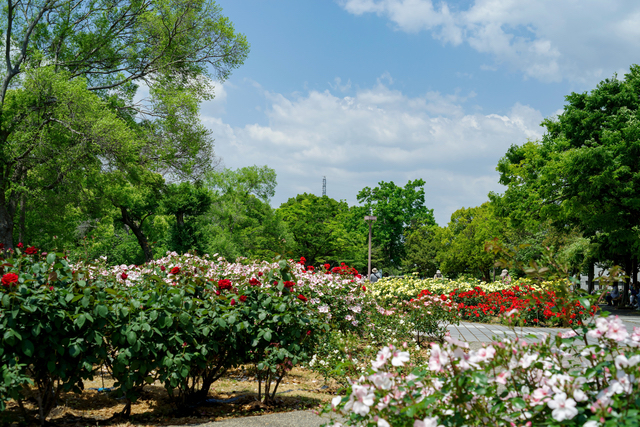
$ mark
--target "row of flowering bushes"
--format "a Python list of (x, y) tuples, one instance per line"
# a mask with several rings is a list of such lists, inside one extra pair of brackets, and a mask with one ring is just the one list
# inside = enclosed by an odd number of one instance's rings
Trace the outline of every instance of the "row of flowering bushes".
[[(446, 332), (446, 322), (456, 322), (455, 313), (447, 303), (436, 297), (425, 297), (410, 303), (379, 304), (357, 271), (348, 266), (306, 266), (304, 261), (257, 262), (241, 259), (233, 263), (216, 257), (169, 254), (144, 266), (124, 265), (108, 267), (104, 258), (93, 262), (69, 263), (62, 254), (44, 254), (33, 248), (4, 253), (0, 270), (2, 281), (0, 288), (0, 409), (9, 397), (19, 401), (29, 396), (38, 402), (41, 423), (45, 420), (62, 391), (80, 391), (84, 379), (92, 378), (96, 366), (106, 366), (116, 382), (116, 393), (131, 402), (138, 398), (144, 385), (158, 381), (163, 384), (178, 406), (187, 406), (205, 398), (212, 384), (231, 366), (250, 363), (267, 400), (273, 398), (279, 383), (288, 369), (298, 364), (327, 358), (328, 353), (335, 354), (335, 349), (318, 344), (336, 334), (345, 334), (380, 341), (395, 337), (400, 340), (421, 339), (440, 339)], [(328, 376), (337, 365), (322, 366), (319, 362), (315, 369)], [(32, 391), (27, 392), (26, 384), (32, 384)]]
[[(515, 309), (518, 313), (518, 320), (522, 325), (549, 326), (555, 325), (568, 326), (580, 320), (595, 314), (598, 306), (592, 306), (587, 310), (576, 296), (565, 293), (561, 291), (547, 290), (539, 291), (530, 286), (523, 285), (510, 287), (501, 291), (487, 292), (478, 287), (466, 291), (454, 290), (449, 293), (439, 296), (446, 301), (450, 301), (451, 305), (456, 308), (461, 320), (467, 320), (483, 322), (491, 322), (501, 315)], [(431, 295), (430, 290), (424, 290), (418, 295)]]
[(537, 283), (528, 278), (519, 279), (511, 283), (506, 283), (499, 281), (487, 283), (474, 278), (461, 278), (454, 280), (445, 278), (439, 279), (420, 279), (416, 277), (410, 276), (399, 278), (384, 278), (372, 284), (371, 285), (371, 291), (375, 298), (381, 301), (398, 299), (403, 300), (408, 300), (415, 297), (418, 293), (425, 289), (434, 294), (448, 294), (455, 290), (463, 292), (478, 288), (485, 292), (499, 292), (510, 288), (514, 285), (525, 287), (529, 287), (536, 291), (551, 290), (555, 290), (566, 287), (569, 282), (564, 280), (558, 281), (546, 281), (541, 283)]
[[(345, 425), (363, 425), (383, 427), (518, 426), (637, 426), (640, 402), (640, 328), (635, 327), (631, 334), (618, 318), (599, 318), (588, 327), (584, 326), (532, 343), (520, 339), (495, 341), (477, 350), (470, 350), (468, 344), (447, 337), (445, 345), (432, 344), (428, 361), (424, 366), (411, 365), (409, 351), (389, 344), (380, 350), (364, 375), (351, 380), (345, 396), (337, 396), (324, 412), (340, 411)], [(340, 422), (334, 421), (331, 425), (340, 426)]]
[(499, 282), (488, 283), (464, 279), (455, 281), (447, 279), (431, 279), (396, 278), (381, 280), (371, 285), (372, 293), (379, 302), (389, 304), (395, 301), (410, 300), (426, 296), (438, 296), (454, 310), (460, 320), (483, 322), (494, 322), (500, 315), (515, 309), (518, 313), (518, 320), (522, 325), (549, 326), (557, 325), (568, 326), (595, 313), (598, 307), (594, 306), (587, 310), (580, 301), (579, 295), (568, 291), (568, 281), (544, 282), (538, 285), (527, 279), (519, 279), (515, 285)]
[[(296, 277), (292, 263), (265, 263), (248, 266), (185, 256), (172, 255), (142, 267), (125, 266), (109, 269), (99, 264), (70, 264), (61, 256), (54, 254), (23, 253), (19, 250), (4, 259), (1, 267), (0, 310), (0, 409), (9, 397), (19, 401), (31, 396), (38, 402), (40, 422), (44, 422), (62, 391), (80, 391), (82, 380), (92, 378), (96, 366), (106, 366), (116, 381), (116, 393), (131, 402), (137, 399), (144, 384), (161, 381), (178, 406), (189, 406), (206, 397), (210, 387), (229, 367), (240, 364), (251, 364), (267, 399), (272, 398), (279, 382), (288, 369), (309, 359), (318, 339), (328, 331), (327, 317), (313, 308)], [(25, 385), (33, 385), (30, 392)]]

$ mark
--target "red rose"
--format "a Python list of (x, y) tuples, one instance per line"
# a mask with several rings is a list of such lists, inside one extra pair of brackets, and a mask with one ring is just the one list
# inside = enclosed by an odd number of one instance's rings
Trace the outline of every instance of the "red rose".
[(37, 254), (38, 249), (32, 246), (26, 249), (25, 252), (28, 255), (33, 255)]
[(177, 267), (172, 268), (170, 272), (170, 274), (174, 274), (173, 275), (180, 273), (180, 267), (176, 266)]
[(273, 285), (274, 283), (274, 286), (277, 286), (279, 282), (278, 281), (274, 281)]
[(232, 306), (236, 304), (236, 303), (235, 299), (231, 299), (230, 305)]
[(247, 296), (245, 295), (241, 295), (240, 297), (240, 301), (243, 302), (245, 302), (247, 300)]
[(51, 285), (49, 288), (50, 291), (53, 291), (54, 289), (53, 285), (52, 287)]
[(253, 286), (260, 286), (261, 284), (260, 280), (259, 282), (255, 277), (252, 277), (249, 281), (249, 283)]
[(218, 288), (222, 290), (228, 290), (232, 289), (232, 285), (230, 280), (226, 279), (222, 279), (218, 281)]
[(311, 331), (309, 329), (306, 334), (307, 336), (311, 335)]
[(366, 286), (363, 285), (362, 288), (363, 291), (366, 291), (366, 289), (367, 291)]
[(306, 268), (310, 271), (313, 271), (314, 269), (314, 267), (310, 265)]
[(24, 246), (22, 242), (19, 242), (17, 246), (19, 248), (23, 248), (23, 246)]
[(324, 268), (328, 270), (330, 269), (330, 264), (324, 264)]
[(299, 294), (297, 298), (302, 301), (305, 302), (307, 302), (307, 298), (304, 296), (305, 295)]
[(7, 287), (9, 287), (18, 282), (18, 275), (14, 273), (8, 273), (4, 275), (3, 276), (1, 280), (3, 285)]
[(163, 270), (163, 273), (166, 269), (166, 267), (165, 266), (161, 266), (160, 268), (162, 272)]
[(306, 259), (305, 257), (301, 257), (300, 260), (300, 262), (304, 264), (305, 262), (306, 264)]
[(124, 271), (121, 275), (121, 277), (124, 281), (125, 280), (129, 277), (128, 276)]
[(344, 267), (347, 265), (343, 262), (341, 262), (341, 266)]
[(260, 277), (263, 276), (263, 272), (258, 272), (258, 276)]
[(294, 282), (290, 281), (285, 281), (284, 283), (284, 287), (289, 288), (289, 289), (292, 288), (295, 284)]
[(218, 295), (220, 295), (220, 291), (218, 290), (215, 291), (216, 295), (220, 296)]

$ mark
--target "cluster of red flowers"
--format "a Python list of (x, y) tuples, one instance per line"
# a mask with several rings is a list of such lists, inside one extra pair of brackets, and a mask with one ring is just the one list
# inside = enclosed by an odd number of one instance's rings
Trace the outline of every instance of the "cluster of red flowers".
[(290, 281), (284, 281), (284, 287), (289, 289), (294, 288), (292, 287), (296, 284), (294, 282)]
[(38, 249), (32, 246), (30, 247), (29, 247), (25, 250), (25, 254), (30, 255), (36, 255), (38, 251)]
[(177, 267), (173, 267), (170, 271), (170, 274), (174, 275), (179, 274), (181, 270), (180, 271), (180, 267), (176, 266)]
[(261, 283), (257, 278), (253, 277), (249, 280), (250, 285), (255, 286), (260, 286), (261, 284)]
[(1, 280), (4, 287), (9, 287), (17, 283), (19, 279), (18, 275), (14, 273), (8, 273), (3, 275)]
[(222, 279), (218, 281), (218, 288), (221, 290), (230, 290), (232, 289), (232, 285), (230, 280), (226, 279)]
[(354, 268), (347, 265), (346, 265), (343, 261), (339, 267), (334, 267), (331, 271), (336, 274), (343, 275), (347, 275), (354, 276), (359, 274), (357, 270)]
[[(595, 306), (588, 310), (577, 301), (560, 297), (553, 291), (537, 291), (533, 288), (528, 286), (514, 286), (505, 290), (487, 293), (478, 287), (468, 291), (455, 290), (446, 295), (440, 295), (443, 301), (449, 300), (449, 304), (457, 308), (460, 318), (464, 320), (487, 321), (492, 317), (501, 315), (515, 309), (518, 313), (518, 318), (522, 319), (524, 323), (533, 325), (553, 323), (570, 324), (578, 317), (591, 314), (597, 310)], [(430, 295), (429, 290), (423, 290), (418, 294), (418, 298), (424, 295)]]

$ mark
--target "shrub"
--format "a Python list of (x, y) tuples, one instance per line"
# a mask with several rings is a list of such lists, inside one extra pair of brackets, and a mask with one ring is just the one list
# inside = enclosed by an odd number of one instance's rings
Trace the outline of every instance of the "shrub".
[[(618, 318), (596, 318), (595, 328), (583, 327), (530, 344), (521, 339), (495, 341), (478, 350), (470, 350), (467, 344), (448, 337), (445, 345), (432, 344), (428, 363), (423, 366), (408, 365), (409, 352), (391, 345), (381, 349), (365, 376), (350, 381), (346, 397), (337, 396), (323, 412), (341, 411), (348, 425), (409, 426), (506, 426), (523, 425), (566, 426), (637, 425), (640, 364), (640, 327), (629, 333)], [(598, 344), (589, 344), (587, 337), (598, 339)]]

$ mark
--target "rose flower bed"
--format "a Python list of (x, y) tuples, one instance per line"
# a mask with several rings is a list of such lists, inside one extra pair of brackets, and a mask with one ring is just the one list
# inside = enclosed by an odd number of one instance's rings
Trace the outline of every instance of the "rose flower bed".
[(496, 321), (500, 315), (517, 309), (517, 320), (521, 325), (536, 326), (570, 326), (580, 319), (584, 319), (596, 312), (596, 305), (587, 310), (582, 304), (578, 296), (570, 294), (567, 290), (567, 282), (563, 281), (535, 283), (528, 279), (519, 279), (517, 286), (498, 282), (488, 283), (463, 279), (455, 281), (447, 279), (435, 279), (396, 278), (380, 280), (371, 286), (372, 292), (378, 301), (399, 301), (428, 296), (439, 297), (457, 312), (459, 319), (486, 323)]
[(105, 261), (71, 263), (61, 254), (42, 254), (35, 248), (3, 253), (0, 293), (0, 377), (0, 409), (10, 398), (21, 404), (27, 397), (36, 401), (38, 420), (43, 424), (64, 392), (81, 392), (85, 381), (91, 381), (103, 366), (114, 381), (112, 396), (124, 398), (123, 415), (128, 416), (132, 403), (138, 401), (146, 384), (162, 384), (178, 411), (188, 410), (207, 398), (213, 384), (231, 367), (246, 366), (258, 383), (257, 398), (270, 403), (286, 373), (294, 367), (306, 366), (328, 377), (344, 380), (344, 375), (335, 370), (339, 359), (349, 360), (344, 369), (353, 372), (363, 369), (364, 359), (369, 352), (349, 349), (344, 342), (369, 343), (371, 353), (376, 343), (394, 336), (397, 341), (411, 341), (418, 329), (424, 338), (440, 339), (446, 331), (437, 319), (455, 321), (451, 309), (438, 298), (426, 298), (416, 305), (380, 305), (367, 289), (361, 276), (348, 265), (307, 267), (303, 261), (256, 262), (240, 259), (233, 264), (221, 258), (171, 254), (142, 266), (107, 266)]

